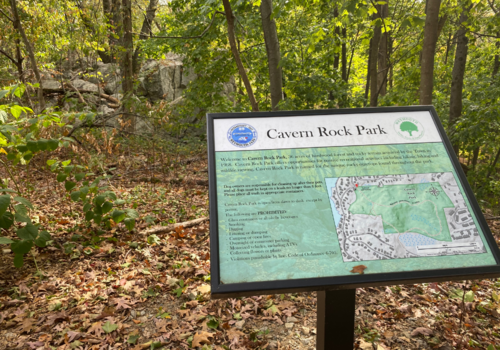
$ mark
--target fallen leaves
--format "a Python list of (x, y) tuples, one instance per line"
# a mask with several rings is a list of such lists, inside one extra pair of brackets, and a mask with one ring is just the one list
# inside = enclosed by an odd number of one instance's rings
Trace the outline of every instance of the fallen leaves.
[(20, 331), (21, 335), (23, 333), (30, 333), (31, 329), (33, 326), (34, 320), (31, 318), (25, 318), (23, 322), (22, 323)]
[(108, 321), (102, 325), (102, 329), (107, 333), (109, 334), (118, 329), (118, 325), (116, 324), (114, 324), (109, 321)]
[(213, 336), (211, 333), (202, 331), (203, 332), (196, 333), (193, 338), (192, 345), (193, 347), (197, 347), (202, 345), (205, 344), (210, 344), (210, 342), (209, 338), (213, 338)]
[(363, 265), (358, 265), (354, 267), (353, 268), (353, 269), (349, 272), (354, 273), (364, 274), (364, 270), (367, 269), (367, 266)]
[(101, 336), (103, 332), (102, 323), (100, 322), (96, 322), (88, 329), (88, 333), (94, 333), (96, 337), (100, 337)]
[(423, 335), (428, 336), (433, 334), (433, 331), (430, 329), (423, 327), (419, 327), (412, 331), (411, 336), (414, 337), (419, 335)]

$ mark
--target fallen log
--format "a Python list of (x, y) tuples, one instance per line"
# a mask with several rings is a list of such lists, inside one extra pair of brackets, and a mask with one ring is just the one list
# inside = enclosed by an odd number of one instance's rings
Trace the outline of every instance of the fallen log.
[(195, 226), (200, 224), (210, 219), (207, 217), (203, 217), (196, 219), (180, 223), (172, 224), (165, 226), (155, 226), (148, 229), (140, 232), (140, 234), (149, 235), (153, 234), (166, 233), (173, 231), (177, 228), (183, 226), (181, 227), (187, 228)]
[(120, 105), (120, 101), (116, 98), (109, 95), (105, 94), (101, 92), (100, 94), (99, 92), (99, 96), (108, 100), (109, 101), (114, 103)]

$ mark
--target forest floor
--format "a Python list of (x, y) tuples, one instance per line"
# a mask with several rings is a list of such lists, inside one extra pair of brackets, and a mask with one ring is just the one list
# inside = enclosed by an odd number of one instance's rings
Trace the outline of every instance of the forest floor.
[[(51, 231), (54, 243), (47, 248), (35, 250), (38, 272), (33, 257), (26, 257), (24, 268), (13, 268), (13, 254), (5, 248), (0, 256), (0, 349), (214, 349), (315, 349), (316, 325), (316, 293), (304, 293), (217, 300), (210, 299), (209, 221), (187, 228), (180, 227), (169, 233), (151, 235), (144, 232), (148, 227), (165, 223), (174, 218), (177, 223), (208, 216), (208, 176), (206, 159), (199, 158), (185, 162), (169, 175), (156, 173), (144, 166), (141, 171), (131, 171), (117, 164), (110, 186), (140, 212), (141, 219), (132, 234), (120, 225), (105, 233), (81, 223), (77, 208), (67, 199), (62, 185), (52, 180), (44, 180), (48, 174), (34, 172), (31, 176), (44, 185), (36, 187), (31, 197), (39, 222)], [(454, 283), (437, 283), (358, 289), (355, 314), (356, 349), (490, 349), (500, 349), (500, 280), (477, 280)], [(500, 221), (488, 221), (496, 239), (500, 241)], [(61, 245), (67, 242), (74, 244), (65, 250)]]

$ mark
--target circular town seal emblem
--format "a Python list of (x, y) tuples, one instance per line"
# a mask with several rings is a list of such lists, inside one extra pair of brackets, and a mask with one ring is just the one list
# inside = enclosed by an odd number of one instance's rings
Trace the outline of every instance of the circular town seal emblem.
[(248, 124), (236, 124), (229, 129), (227, 134), (229, 142), (235, 146), (240, 147), (248, 147), (254, 144), (257, 140), (258, 134), (255, 128)]
[(417, 120), (413, 118), (409, 117), (401, 117), (396, 120), (394, 124), (394, 128), (397, 134), (404, 138), (408, 140), (417, 140), (423, 137), (424, 133), (424, 128), (422, 124)]

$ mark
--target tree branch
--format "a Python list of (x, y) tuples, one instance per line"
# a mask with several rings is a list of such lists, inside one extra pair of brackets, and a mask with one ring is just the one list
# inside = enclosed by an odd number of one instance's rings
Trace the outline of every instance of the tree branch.
[(18, 62), (6, 52), (4, 50), (0, 49), (0, 53), (1, 53), (5, 56), (11, 61), (15, 64), (19, 63)]
[(491, 0), (488, 0), (488, 3), (491, 8), (495, 13), (496, 14), (498, 15), (499, 14), (499, 10), (495, 9), (494, 4), (495, 3)]
[(14, 23), (14, 20), (9, 16), (1, 9), (0, 8), (0, 13), (2, 14), (9, 20), (13, 23)]
[[(208, 31), (211, 27), (213, 23), (215, 20), (216, 14), (223, 14), (223, 12), (217, 11), (216, 11), (212, 19), (212, 20), (208, 26), (200, 35), (196, 36), (186, 36), (188, 37), (180, 36), (150, 36), (150, 38), (154, 38), (171, 39), (195, 39), (202, 38)], [(140, 33), (132, 32), (132, 34), (138, 35), (142, 35)]]
[(472, 31), (470, 32), (481, 37), (489, 37), (493, 38), (500, 39), (500, 36), (491, 35), (479, 33)]

